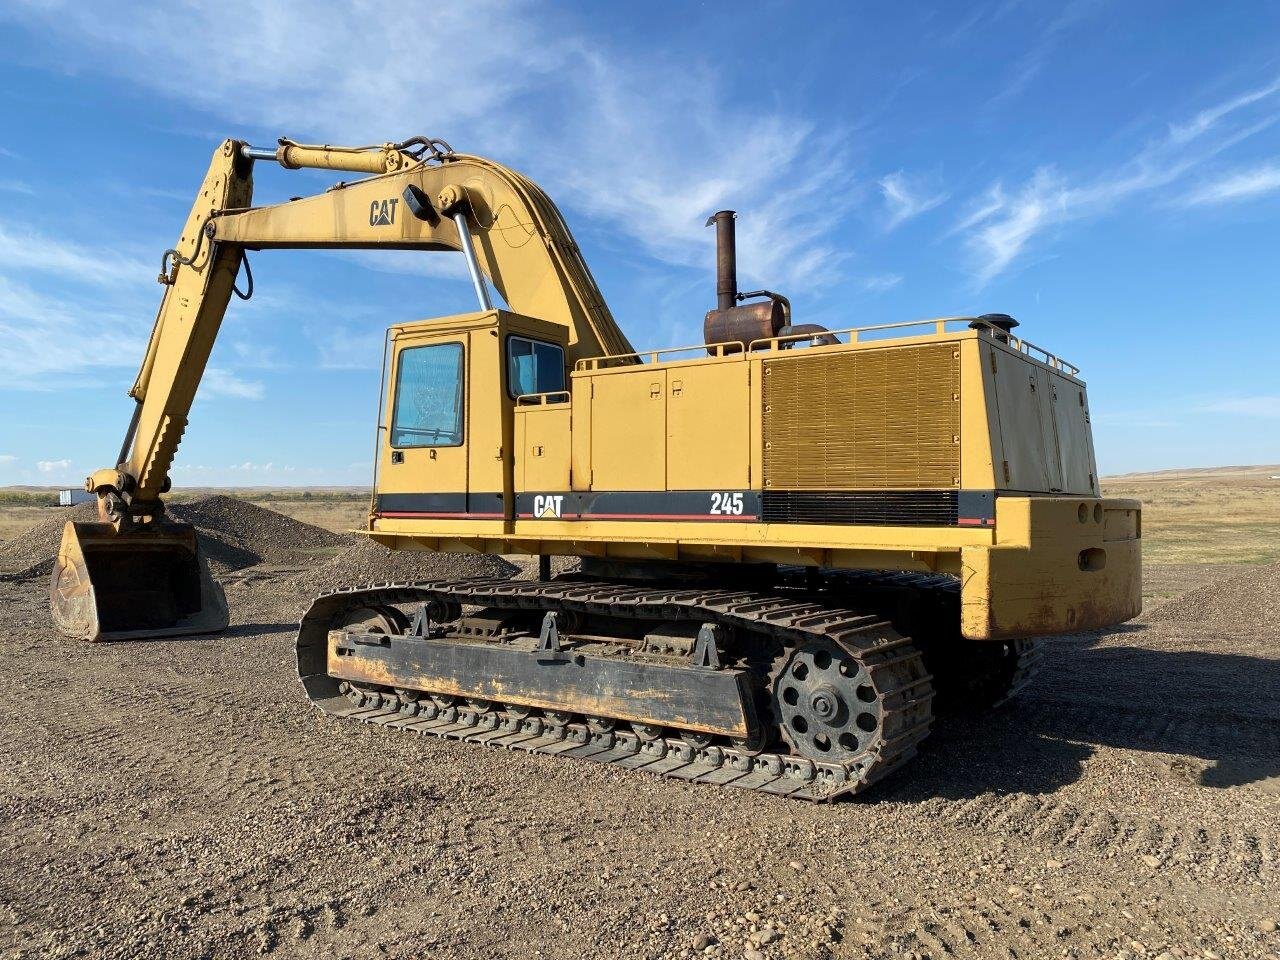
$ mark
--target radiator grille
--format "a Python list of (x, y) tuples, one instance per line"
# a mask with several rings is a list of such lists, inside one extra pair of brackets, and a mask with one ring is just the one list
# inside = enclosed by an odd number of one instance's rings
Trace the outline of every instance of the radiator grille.
[(763, 395), (764, 485), (766, 490), (844, 490), (857, 489), (904, 490), (958, 487), (960, 475), (960, 385), (958, 347), (954, 342), (773, 359), (764, 362)]
[(958, 490), (931, 490), (925, 491), (825, 492), (793, 491), (765, 491), (762, 495), (762, 519), (766, 522), (789, 523), (939, 526), (956, 525), (958, 518)]

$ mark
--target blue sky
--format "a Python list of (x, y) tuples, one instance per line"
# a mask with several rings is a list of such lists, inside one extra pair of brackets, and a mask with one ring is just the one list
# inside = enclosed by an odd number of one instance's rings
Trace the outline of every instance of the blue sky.
[[(694, 343), (714, 295), (711, 211), (737, 208), (742, 281), (789, 294), (799, 321), (842, 327), (951, 314), (1007, 312), (1022, 320), (1021, 334), (1078, 364), (1089, 383), (1102, 472), (1280, 461), (1280, 6), (1271, 3), (1001, 2), (962, 4), (331, 4), (315, 2), (92, 5), (17, 1), (0, 10), (0, 485), (72, 483), (113, 459), (131, 407), (126, 398), (162, 291), (155, 283), (161, 252), (175, 240), (215, 145), (229, 136), (269, 145), (278, 137), (357, 144), (428, 134), (516, 167), (542, 184), (562, 208), (621, 326), (644, 348)], [(254, 258), (257, 293), (248, 305), (233, 300), (174, 470), (176, 484), (358, 484), (369, 480), (382, 330), (391, 323), (472, 309), (473, 299), (456, 254), (265, 252)], [(258, 203), (323, 189), (327, 178), (257, 165)]]

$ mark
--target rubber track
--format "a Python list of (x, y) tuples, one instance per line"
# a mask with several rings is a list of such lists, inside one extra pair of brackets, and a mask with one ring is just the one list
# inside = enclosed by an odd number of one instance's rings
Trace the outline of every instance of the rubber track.
[[(327, 714), (405, 730), (532, 753), (562, 755), (656, 773), (670, 778), (815, 800), (827, 800), (867, 788), (911, 759), (930, 728), (933, 687), (922, 656), (908, 638), (899, 636), (884, 619), (802, 597), (742, 590), (640, 587), (566, 578), (548, 583), (489, 579), (385, 584), (341, 589), (320, 595), (301, 620), (298, 638), (299, 674), (313, 702)], [(501, 712), (478, 712), (463, 706), (441, 710), (426, 701), (403, 703), (393, 694), (369, 694), (357, 705), (337, 691), (337, 681), (313, 669), (324, 660), (330, 623), (343, 611), (360, 607), (422, 603), (435, 599), (506, 609), (563, 610), (619, 618), (713, 622), (758, 632), (792, 644), (828, 637), (861, 657), (883, 702), (882, 736), (868, 753), (845, 763), (819, 762), (783, 753), (746, 754), (725, 743), (696, 749), (680, 739), (642, 740), (630, 731), (592, 732), (582, 723), (554, 724), (543, 717), (513, 718)]]

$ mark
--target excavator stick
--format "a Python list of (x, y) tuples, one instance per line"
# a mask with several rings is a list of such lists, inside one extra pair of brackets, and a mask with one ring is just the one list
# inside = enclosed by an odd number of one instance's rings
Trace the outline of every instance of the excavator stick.
[(192, 525), (160, 520), (120, 533), (112, 523), (67, 522), (52, 575), (50, 595), (53, 618), (58, 629), (68, 636), (94, 642), (219, 632), (230, 623), (223, 589), (213, 580)]

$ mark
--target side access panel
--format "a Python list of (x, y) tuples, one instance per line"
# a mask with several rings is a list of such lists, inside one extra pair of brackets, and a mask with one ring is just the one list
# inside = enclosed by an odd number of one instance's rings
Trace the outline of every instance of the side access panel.
[(515, 428), (515, 487), (518, 492), (531, 491), (564, 491), (570, 488), (572, 408), (570, 402), (535, 406), (517, 407), (514, 414)]
[(1095, 494), (1099, 493), (1087, 396), (1084, 386), (1059, 375), (1050, 374), (1054, 423), (1063, 472), (1064, 491), (1069, 494)]
[(1001, 438), (1007, 470), (997, 470), (997, 485), (1003, 489), (1047, 492), (1061, 490), (1062, 486), (1052, 415), (1049, 409), (1049, 386), (1046, 373), (1037, 365), (1005, 350), (995, 350), (995, 385)]
[(668, 371), (667, 438), (667, 485), (670, 490), (737, 490), (750, 488), (750, 363), (736, 362), (677, 368)]
[(657, 491), (666, 489), (666, 453), (667, 431), (666, 406), (667, 370), (640, 368), (633, 371), (602, 374), (591, 378), (591, 490)]

